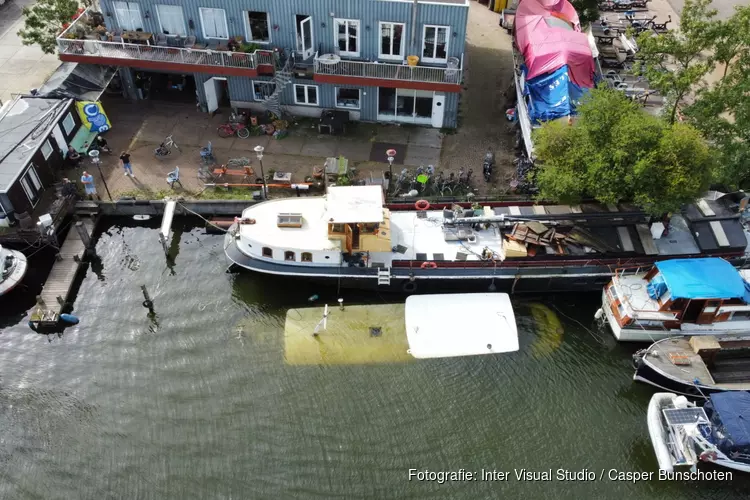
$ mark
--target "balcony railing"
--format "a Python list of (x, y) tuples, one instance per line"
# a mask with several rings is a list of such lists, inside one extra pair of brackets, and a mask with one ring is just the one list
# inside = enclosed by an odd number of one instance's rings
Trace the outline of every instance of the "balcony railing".
[[(60, 55), (79, 55), (95, 57), (102, 57), (126, 60), (143, 60), (182, 64), (216, 66), (231, 68), (255, 69), (260, 65), (275, 65), (275, 56), (272, 51), (264, 50), (258, 50), (252, 53), (236, 52), (206, 48), (182, 47), (100, 40), (97, 35), (87, 23), (92, 13), (89, 8), (58, 36), (57, 43)], [(69, 33), (76, 33), (84, 38), (69, 38)]]
[(374, 62), (341, 60), (333, 62), (329, 59), (323, 59), (316, 57), (314, 61), (314, 74), (355, 77), (361, 78), (435, 83), (460, 84), (462, 80), (462, 64), (457, 64), (453, 67), (444, 68), (421, 66), (410, 66), (403, 64), (394, 64)]

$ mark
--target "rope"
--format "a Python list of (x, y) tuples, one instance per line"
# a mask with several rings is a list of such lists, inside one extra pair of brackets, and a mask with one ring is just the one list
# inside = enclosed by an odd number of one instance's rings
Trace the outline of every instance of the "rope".
[(228, 232), (228, 230), (217, 225), (213, 223), (212, 222), (196, 212), (191, 210), (188, 208), (183, 204), (179, 202), (176, 204), (180, 206), (180, 207), (203, 220), (208, 224), (224, 232)]
[(588, 333), (601, 345), (606, 345), (606, 343), (603, 339), (590, 329), (588, 328), (576, 319), (564, 313), (554, 304), (549, 305), (554, 309), (561, 315), (567, 319), (576, 323), (582, 327)]

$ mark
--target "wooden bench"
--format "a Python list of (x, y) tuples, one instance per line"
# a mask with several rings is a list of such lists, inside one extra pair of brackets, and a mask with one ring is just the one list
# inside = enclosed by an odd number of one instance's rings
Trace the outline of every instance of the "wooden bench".
[(254, 171), (250, 166), (245, 166), (244, 169), (229, 169), (225, 166), (222, 167), (213, 170), (214, 181), (222, 180), (226, 176), (242, 176), (242, 181), (243, 183), (248, 180), (254, 181), (253, 177), (254, 175)]

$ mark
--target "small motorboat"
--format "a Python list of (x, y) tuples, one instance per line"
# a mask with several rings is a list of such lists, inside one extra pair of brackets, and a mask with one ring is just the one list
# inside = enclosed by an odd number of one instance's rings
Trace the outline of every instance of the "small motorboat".
[(745, 472), (750, 472), (750, 392), (726, 392), (711, 395), (703, 408), (710, 422), (708, 426), (700, 426), (700, 433), (694, 437), (700, 460), (713, 463), (717, 465)]
[(0, 296), (3, 296), (15, 288), (22, 280), (26, 273), (28, 266), (26, 257), (19, 251), (7, 249), (0, 246)]
[(670, 473), (674, 471), (674, 467), (693, 467), (698, 463), (699, 457), (696, 452), (692, 436), (695, 432), (695, 428), (699, 425), (707, 425), (709, 421), (707, 416), (703, 409), (688, 401), (686, 397), (670, 393), (655, 393), (648, 404), (647, 420), (649, 432), (660, 470)]

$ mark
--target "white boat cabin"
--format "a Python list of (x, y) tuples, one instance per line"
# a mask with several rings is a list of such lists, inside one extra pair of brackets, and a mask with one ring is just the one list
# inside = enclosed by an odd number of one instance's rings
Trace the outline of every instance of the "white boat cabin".
[(700, 258), (658, 261), (649, 272), (629, 274), (626, 270), (618, 270), (612, 280), (605, 288), (603, 295), (603, 306), (613, 328), (651, 330), (682, 330), (687, 334), (720, 331), (747, 330), (750, 326), (750, 286), (741, 273), (728, 262), (719, 258)]

